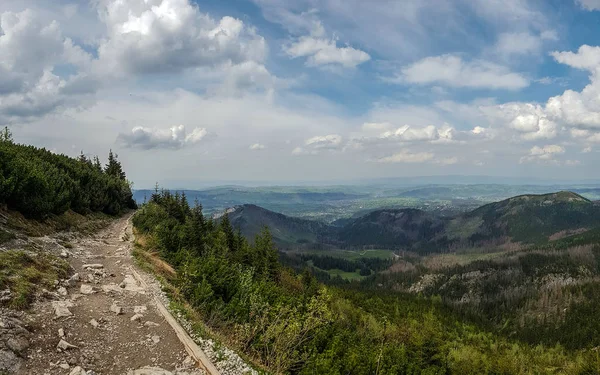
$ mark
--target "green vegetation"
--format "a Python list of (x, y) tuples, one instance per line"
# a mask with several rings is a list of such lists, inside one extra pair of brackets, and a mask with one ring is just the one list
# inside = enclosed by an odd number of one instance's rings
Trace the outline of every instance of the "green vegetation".
[(6, 205), (8, 209), (17, 211), (30, 218), (44, 219), (52, 215), (60, 215), (70, 210), (82, 214), (93, 212), (102, 212), (113, 215), (119, 213), (123, 210), (136, 207), (131, 190), (131, 185), (127, 180), (116, 155), (110, 152), (107, 166), (103, 169), (97, 157), (92, 161), (83, 155), (78, 159), (56, 154), (44, 149), (14, 143), (9, 130), (5, 128), (0, 138), (0, 204)]
[(10, 293), (2, 303), (10, 308), (21, 309), (27, 308), (34, 299), (36, 294), (45, 288), (49, 289), (53, 287), (56, 280), (65, 278), (68, 274), (69, 267), (68, 263), (45, 252), (36, 253), (27, 251), (16, 251), (11, 250), (0, 252), (0, 290), (9, 290)]
[[(595, 352), (582, 350), (567, 350), (559, 345), (530, 345), (488, 330), (484, 324), (467, 323), (438, 297), (424, 298), (377, 287), (372, 289), (340, 288), (319, 284), (309, 272), (296, 273), (278, 262), (277, 253), (269, 232), (263, 229), (250, 245), (241, 233), (235, 232), (227, 217), (217, 223), (203, 218), (201, 206), (190, 207), (183, 195), (156, 192), (136, 214), (133, 221), (147, 262), (153, 263), (173, 286), (172, 293), (181, 296), (202, 318), (209, 329), (218, 332), (230, 345), (247, 354), (265, 368), (275, 373), (306, 374), (525, 374), (551, 373), (574, 374), (597, 373), (600, 363)], [(376, 275), (367, 279), (376, 284)], [(151, 260), (153, 252), (160, 258)]]

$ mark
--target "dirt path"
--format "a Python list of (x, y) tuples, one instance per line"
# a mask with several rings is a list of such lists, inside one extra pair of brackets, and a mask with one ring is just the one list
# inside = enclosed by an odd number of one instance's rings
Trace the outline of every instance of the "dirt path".
[(66, 287), (57, 289), (59, 297), (51, 301), (40, 302), (34, 307), (32, 316), (33, 338), (28, 357), (18, 374), (115, 375), (125, 374), (132, 375), (206, 374), (203, 368), (213, 375), (219, 374), (206, 359), (202, 352), (173, 318), (160, 301), (158, 287), (154, 280), (136, 268), (130, 254), (131, 244), (131, 232), (127, 218), (122, 218), (95, 236), (75, 240), (67, 258), (77, 274), (69, 280), (63, 282)]

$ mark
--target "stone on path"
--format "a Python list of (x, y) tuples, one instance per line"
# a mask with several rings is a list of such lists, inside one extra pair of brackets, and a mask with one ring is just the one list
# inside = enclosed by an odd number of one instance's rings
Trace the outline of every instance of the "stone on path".
[(89, 323), (95, 328), (98, 328), (100, 324), (95, 319), (91, 319)]
[(82, 284), (80, 288), (80, 293), (86, 295), (88, 295), (94, 293), (94, 290), (92, 286), (91, 285), (83, 284)]
[(87, 375), (87, 373), (82, 367), (78, 366), (77, 366), (68, 374), (71, 375)]
[(110, 308), (110, 312), (111, 311), (118, 315), (122, 314), (122, 307), (118, 306), (115, 301), (113, 303)]
[(104, 265), (102, 264), (97, 263), (95, 264), (84, 264), (82, 267), (82, 268), (87, 269), (100, 269), (104, 268)]
[(53, 306), (55, 312), (55, 316), (58, 318), (63, 317), (68, 317), (73, 315), (69, 309), (69, 307), (71, 307), (74, 305), (69, 301), (53, 301), (52, 304), (52, 308)]
[(144, 315), (138, 314), (136, 314), (134, 315), (129, 319), (133, 322), (134, 321), (140, 321), (143, 316)]
[(71, 344), (61, 339), (58, 344), (57, 347), (59, 349), (66, 350), (70, 349), (77, 348), (77, 346)]

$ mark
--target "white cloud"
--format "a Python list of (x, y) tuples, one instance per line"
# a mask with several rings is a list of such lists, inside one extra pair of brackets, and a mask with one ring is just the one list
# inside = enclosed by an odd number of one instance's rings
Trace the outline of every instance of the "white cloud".
[(546, 162), (550, 162), (557, 163), (553, 158), (557, 155), (566, 153), (564, 147), (557, 145), (547, 145), (542, 147), (537, 146), (531, 147), (529, 154), (525, 156), (520, 159), (520, 163), (532, 162), (535, 161), (539, 162), (541, 161)]
[(296, 41), (288, 45), (284, 45), (283, 49), (286, 54), (292, 58), (304, 57), (308, 57), (307, 61), (307, 65), (312, 66), (316, 66), (339, 65), (348, 68), (353, 68), (371, 59), (370, 55), (363, 51), (349, 46), (342, 47), (338, 47), (336, 39), (331, 39), (319, 38), (311, 36), (303, 36)]
[(581, 164), (581, 161), (577, 160), (566, 160), (564, 164), (567, 166), (576, 166)]
[(590, 146), (586, 147), (582, 150), (582, 153), (591, 153), (593, 151), (592, 147), (588, 147)]
[(459, 160), (457, 157), (447, 157), (449, 158), (445, 158), (435, 161), (436, 164), (439, 164), (444, 166), (457, 164)]
[(115, 0), (99, 0), (99, 11), (108, 31), (108, 36), (103, 40), (98, 49), (99, 61), (98, 68), (106, 73), (114, 72), (129, 73), (175, 73), (195, 67), (213, 67), (228, 63), (237, 64), (249, 61), (263, 62), (267, 53), (266, 41), (253, 29), (240, 20), (232, 17), (226, 16), (217, 21), (200, 12), (199, 8), (188, 0), (131, 0), (127, 1)]
[(460, 56), (447, 54), (439, 56), (425, 58), (402, 68), (400, 74), (395, 77), (386, 79), (391, 82), (426, 85), (439, 84), (455, 87), (481, 89), (499, 89), (516, 90), (529, 86), (529, 80), (521, 74), (512, 72), (506, 67), (484, 60), (474, 60), (466, 63)]
[(257, 143), (250, 145), (249, 148), (251, 150), (257, 151), (258, 150), (263, 150), (267, 147), (265, 145), (258, 143)]
[(389, 139), (404, 142), (420, 142), (427, 141), (436, 142), (434, 141), (447, 142), (452, 141), (453, 137), (454, 129), (448, 125), (445, 125), (439, 128), (432, 125), (424, 127), (412, 127), (408, 125), (404, 125), (393, 131), (386, 131), (379, 136), (380, 139)]
[(342, 136), (335, 134), (329, 134), (331, 135), (319, 136), (315, 136), (310, 138), (305, 141), (303, 147), (297, 147), (292, 151), (292, 155), (313, 154), (314, 155), (318, 153), (323, 150), (338, 150), (342, 148)]
[[(94, 91), (97, 83), (87, 78), (83, 72), (92, 57), (68, 39), (64, 37), (57, 22), (43, 23), (33, 11), (27, 10), (18, 13), (8, 12), (0, 13), (0, 123), (7, 123), (31, 121), (54, 111), (59, 107), (81, 105), (89, 93)], [(75, 73), (66, 79), (54, 74), (54, 69), (59, 64), (70, 66)]]
[(376, 160), (377, 162), (382, 163), (421, 163), (429, 161), (433, 159), (435, 155), (429, 152), (422, 152), (412, 153), (407, 151), (403, 151), (389, 156), (383, 157)]
[(117, 140), (126, 147), (131, 148), (136, 148), (144, 150), (155, 149), (180, 149), (186, 146), (197, 144), (209, 134), (205, 128), (195, 128), (188, 134), (183, 124), (178, 126), (174, 126), (167, 130), (154, 128), (134, 127), (130, 133), (120, 133)]
[(578, 4), (584, 9), (589, 11), (600, 10), (600, 0), (576, 0), (577, 5)]
[(600, 65), (600, 47), (585, 45), (581, 45), (577, 52), (566, 51), (562, 52), (556, 51), (552, 52), (551, 54), (557, 62), (579, 69), (588, 70), (594, 72), (597, 70)]

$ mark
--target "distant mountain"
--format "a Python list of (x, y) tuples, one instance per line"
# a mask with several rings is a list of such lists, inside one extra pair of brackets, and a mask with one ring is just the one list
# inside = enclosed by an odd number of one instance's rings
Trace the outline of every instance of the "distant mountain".
[(523, 195), (483, 206), (475, 210), (457, 217), (449, 221), (444, 234), (449, 241), (469, 241), (475, 243), (508, 240), (515, 242), (531, 243), (547, 240), (551, 236), (564, 232), (587, 229), (600, 225), (600, 207), (595, 203), (573, 192), (560, 192), (551, 194), (535, 195)]
[(309, 246), (313, 247), (318, 244), (335, 243), (335, 229), (328, 225), (317, 221), (307, 220), (288, 216), (265, 209), (255, 205), (247, 204), (236, 207), (228, 212), (229, 219), (233, 227), (241, 230), (242, 234), (251, 241), (261, 230), (265, 226), (269, 227), (274, 240), (279, 247), (283, 249), (294, 249)]
[(600, 227), (600, 205), (572, 192), (560, 192), (540, 195), (524, 195), (485, 205), (472, 211), (452, 217), (443, 217), (417, 209), (386, 209), (373, 211), (361, 217), (339, 221), (332, 225), (319, 222), (286, 216), (254, 205), (237, 206), (228, 213), (233, 226), (240, 229), (247, 238), (252, 239), (266, 224), (272, 232), (276, 242), (282, 249), (315, 248), (323, 247), (403, 249), (417, 251), (440, 252), (452, 247), (498, 245), (513, 242), (526, 243), (539, 243)]

